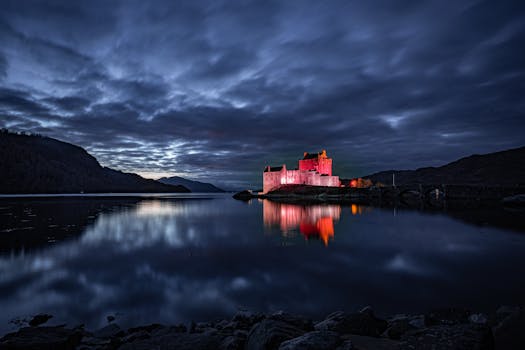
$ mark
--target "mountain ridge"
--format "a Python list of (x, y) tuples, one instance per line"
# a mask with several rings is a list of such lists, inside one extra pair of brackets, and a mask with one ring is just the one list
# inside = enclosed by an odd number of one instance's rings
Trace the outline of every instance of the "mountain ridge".
[(102, 167), (95, 157), (79, 146), (45, 136), (13, 133), (4, 129), (0, 133), (0, 193), (6, 194), (49, 193), (102, 193), (113, 192), (117, 193), (130, 192), (149, 192), (158, 193), (181, 192), (190, 192), (187, 188), (180, 186), (173, 186), (160, 183), (154, 180), (145, 179), (136, 174), (123, 172), (106, 167)]
[(392, 184), (392, 174), (395, 174), (395, 183), (400, 185), (414, 183), (482, 185), (499, 185), (503, 186), (520, 185), (525, 184), (525, 146), (517, 148), (484, 154), (475, 154), (464, 157), (438, 167), (424, 167), (413, 170), (389, 170), (377, 172), (363, 177), (371, 179), (374, 182), (381, 182), (385, 184)]
[(192, 180), (177, 176), (173, 176), (169, 177), (163, 177), (157, 180), (159, 182), (170, 185), (181, 185), (189, 189), (193, 192), (226, 192), (226, 191), (210, 183), (203, 182)]

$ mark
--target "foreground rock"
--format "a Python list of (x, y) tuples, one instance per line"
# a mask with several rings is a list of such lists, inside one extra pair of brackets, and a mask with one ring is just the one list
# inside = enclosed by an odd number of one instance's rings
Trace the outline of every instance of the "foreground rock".
[(79, 345), (83, 335), (80, 331), (72, 329), (68, 329), (61, 327), (25, 327), (16, 332), (8, 334), (0, 339), (0, 349), (4, 350), (17, 349), (30, 349), (53, 350), (64, 350), (75, 349), (77, 345)]
[(162, 349), (171, 350), (169, 349), (178, 350), (197, 350), (218, 349), (221, 344), (221, 339), (217, 336), (209, 334), (191, 334), (169, 333), (156, 337), (152, 337), (149, 339), (135, 341), (125, 344), (118, 348), (124, 350), (139, 350)]
[(296, 338), (304, 334), (305, 331), (293, 325), (283, 321), (269, 319), (265, 319), (253, 327), (249, 333), (245, 348), (248, 350), (262, 350), (277, 349), (284, 341)]
[(502, 199), (502, 203), (507, 206), (514, 206), (521, 207), (525, 207), (525, 194), (516, 194), (518, 195), (509, 196)]
[(458, 324), (454, 325), (442, 325), (434, 326), (415, 332), (405, 335), (402, 339), (404, 340), (403, 344), (404, 348), (412, 349), (431, 350), (446, 350), (450, 349), (463, 350), (473, 349), (480, 350), (489, 350), (494, 349), (494, 339), (490, 328), (486, 326), (471, 324)]
[(342, 343), (342, 339), (338, 333), (329, 331), (314, 331), (305, 334), (301, 336), (282, 342), (280, 346), (279, 345), (279, 350), (327, 350), (334, 349)]
[(378, 337), (387, 329), (388, 325), (387, 321), (375, 317), (371, 309), (366, 308), (357, 313), (348, 314), (341, 311), (335, 312), (329, 315), (325, 320), (320, 322), (315, 325), (315, 330), (326, 330), (333, 331), (344, 334), (352, 334), (376, 337)]
[(512, 350), (525, 349), (525, 311), (523, 308), (515, 307), (503, 307), (498, 309), (496, 316), (497, 324), (492, 328), (495, 340), (496, 349), (507, 349)]
[(26, 327), (0, 338), (0, 349), (44, 349), (115, 350), (172, 349), (267, 350), (271, 349), (288, 350), (332, 349), (337, 350), (381, 350), (428, 349), (436, 350), (455, 349), (460, 350), (525, 349), (525, 314), (521, 307), (502, 307), (493, 314), (473, 313), (466, 309), (452, 308), (435, 310), (423, 315), (396, 315), (385, 320), (375, 315), (371, 308), (367, 307), (358, 312), (350, 313), (339, 311), (330, 314), (323, 320), (315, 322), (305, 317), (284, 312), (264, 314), (241, 311), (229, 320), (183, 324), (171, 326), (156, 324), (123, 329), (113, 322), (97, 331), (90, 332), (80, 328), (71, 329), (64, 326), (50, 327)]

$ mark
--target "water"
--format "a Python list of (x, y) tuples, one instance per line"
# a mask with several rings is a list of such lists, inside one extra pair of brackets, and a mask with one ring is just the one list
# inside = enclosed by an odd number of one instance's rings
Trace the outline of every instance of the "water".
[[(156, 322), (169, 323), (211, 320), (231, 316), (239, 309), (267, 312), (283, 310), (320, 318), (335, 310), (343, 309), (352, 311), (369, 304), (381, 314), (423, 311), (434, 307), (456, 305), (470, 307), (477, 310), (489, 310), (503, 304), (525, 304), (525, 235), (523, 231), (523, 212), (485, 213), (479, 211), (455, 216), (409, 210), (382, 209), (355, 205), (307, 205), (281, 204), (257, 200), (246, 203), (231, 199), (229, 195), (165, 195), (160, 196), (126, 197), (2, 198), (0, 202), (0, 335), (17, 327), (9, 321), (44, 312), (55, 315), (51, 323), (85, 324), (90, 329), (105, 325), (107, 315), (116, 315), (118, 324), (126, 326)], [(498, 217), (497, 226), (485, 225), (487, 217)]]

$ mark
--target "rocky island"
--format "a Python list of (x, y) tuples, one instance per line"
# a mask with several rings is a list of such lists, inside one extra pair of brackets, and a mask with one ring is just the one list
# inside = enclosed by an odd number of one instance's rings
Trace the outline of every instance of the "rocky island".
[[(388, 170), (359, 178), (343, 180), (333, 176), (331, 171), (332, 159), (327, 158), (325, 150), (317, 155), (318, 159), (312, 159), (311, 155), (305, 152), (304, 159), (299, 161), (299, 170), (288, 170), (284, 167), (267, 167), (263, 173), (263, 192), (245, 190), (234, 195), (234, 199), (247, 200), (254, 198), (263, 198), (280, 201), (355, 202), (366, 204), (382, 204), (400, 201), (406, 204), (420, 204), (424, 202), (440, 206), (444, 200), (461, 201), (483, 201), (502, 202), (508, 205), (522, 205), (525, 192), (525, 146), (514, 149), (482, 155), (472, 155), (438, 167), (420, 168), (416, 170)], [(308, 178), (317, 174), (323, 181)]]

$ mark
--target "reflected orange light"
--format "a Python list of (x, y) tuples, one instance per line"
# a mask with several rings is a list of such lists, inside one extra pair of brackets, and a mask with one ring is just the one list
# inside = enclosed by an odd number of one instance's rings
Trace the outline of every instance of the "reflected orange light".
[(361, 205), (355, 204), (351, 204), (350, 208), (351, 210), (352, 215), (362, 215), (362, 214), (370, 211), (371, 209), (372, 208)]

